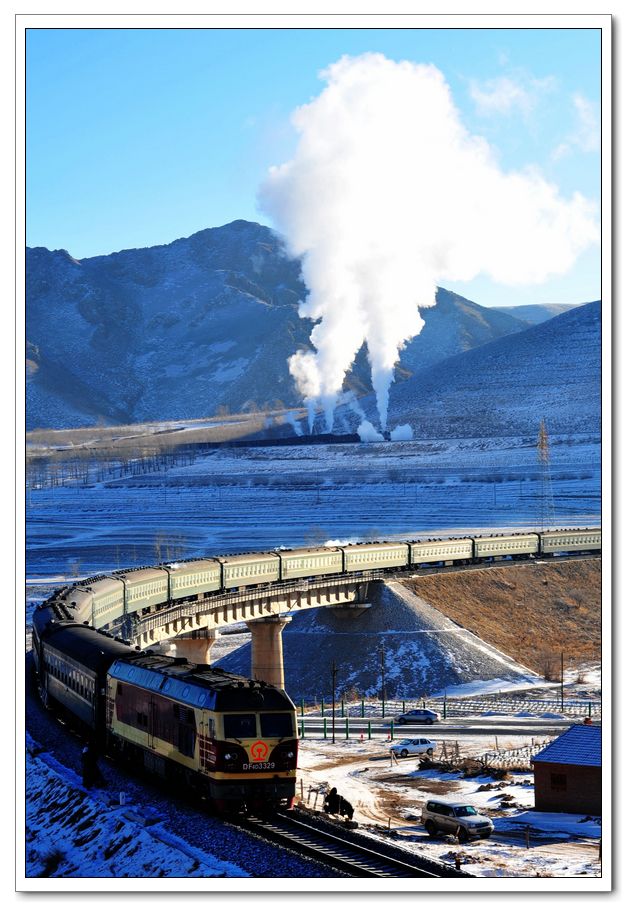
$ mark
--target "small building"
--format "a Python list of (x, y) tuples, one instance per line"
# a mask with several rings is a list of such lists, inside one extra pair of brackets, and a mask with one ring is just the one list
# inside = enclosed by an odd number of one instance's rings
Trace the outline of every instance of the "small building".
[(572, 726), (553, 741), (532, 759), (535, 782), (535, 808), (540, 811), (561, 812), (590, 815), (600, 815), (602, 806), (601, 745), (601, 726), (583, 724)]

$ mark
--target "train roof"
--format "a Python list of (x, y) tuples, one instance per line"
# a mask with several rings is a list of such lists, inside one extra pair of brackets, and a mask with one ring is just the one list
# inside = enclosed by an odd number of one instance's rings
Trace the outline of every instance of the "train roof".
[(119, 660), (113, 663), (109, 672), (111, 676), (145, 689), (165, 695), (184, 704), (216, 711), (281, 710), (293, 708), (293, 703), (285, 692), (271, 685), (232, 674), (219, 668), (193, 664), (185, 659), (156, 655), (144, 655), (135, 659)]
[(592, 527), (588, 528), (554, 529), (542, 531), (542, 536), (558, 536), (562, 537), (567, 536), (577, 536), (588, 533), (591, 534), (601, 533), (601, 527)]
[(46, 603), (37, 607), (33, 614), (32, 622), (34, 631), (40, 635), (47, 631), (49, 628), (53, 628), (58, 624), (63, 622), (70, 623), (74, 622), (73, 615), (63, 603), (52, 601)]
[(123, 593), (124, 585), (120, 579), (109, 576), (100, 576), (97, 578), (91, 579), (88, 581), (78, 582), (73, 586), (72, 590), (79, 590), (95, 596), (117, 590)]
[(147, 567), (114, 573), (128, 584), (139, 584), (161, 578), (167, 579), (168, 575), (167, 571), (163, 568), (155, 567)]
[(204, 559), (198, 559), (176, 562), (172, 562), (164, 563), (164, 568), (168, 569), (172, 574), (197, 572), (209, 570), (213, 568), (219, 568), (219, 563), (217, 559), (213, 558), (206, 558)]
[(272, 551), (265, 553), (245, 553), (218, 557), (218, 561), (226, 564), (243, 563), (253, 563), (265, 561), (272, 559), (278, 564), (279, 558), (276, 552)]
[(95, 673), (101, 674), (107, 671), (114, 660), (138, 654), (137, 650), (121, 641), (101, 633), (89, 626), (72, 622), (61, 624), (46, 637), (45, 642), (47, 646), (64, 654), (73, 659)]
[(336, 554), (341, 553), (340, 547), (335, 546), (331, 547), (323, 546), (319, 546), (315, 547), (309, 547), (275, 550), (281, 556), (286, 556), (295, 555), (302, 556), (312, 554), (318, 554), (323, 553)]
[(453, 536), (449, 537), (438, 537), (410, 540), (406, 541), (411, 545), (416, 545), (432, 543), (438, 544), (449, 543), (472, 542), (473, 537), (465, 536)]

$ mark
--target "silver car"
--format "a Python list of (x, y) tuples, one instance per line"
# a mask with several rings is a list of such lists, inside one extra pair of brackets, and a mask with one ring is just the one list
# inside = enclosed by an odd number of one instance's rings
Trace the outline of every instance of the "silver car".
[(410, 710), (397, 717), (396, 722), (401, 725), (409, 723), (418, 723), (431, 724), (440, 721), (440, 716), (436, 711), (424, 708), (422, 709), (418, 709)]
[(457, 837), (462, 844), (470, 839), (490, 837), (494, 829), (494, 825), (490, 818), (479, 814), (473, 806), (462, 802), (434, 800), (429, 800), (423, 807), (421, 820), (430, 836), (435, 837), (438, 833), (449, 834)]

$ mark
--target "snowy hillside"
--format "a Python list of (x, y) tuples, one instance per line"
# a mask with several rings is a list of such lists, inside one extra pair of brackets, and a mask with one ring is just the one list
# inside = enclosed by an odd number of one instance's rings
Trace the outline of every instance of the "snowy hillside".
[[(105, 420), (124, 422), (209, 416), (225, 405), (232, 411), (275, 404), (298, 405), (301, 401), (288, 371), (287, 358), (300, 348), (308, 348), (311, 321), (298, 317), (298, 304), (307, 294), (300, 278), (300, 264), (285, 257), (280, 241), (267, 226), (237, 220), (221, 228), (208, 229), (166, 245), (78, 260), (62, 250), (52, 252), (40, 247), (27, 250), (27, 394), (28, 428), (73, 427)], [(435, 307), (424, 311), (425, 329), (402, 353), (396, 379), (402, 380), (437, 362), (526, 327), (523, 321), (483, 307), (441, 289)], [(370, 392), (370, 375), (366, 353), (362, 348), (346, 380), (357, 395)]]
[(498, 306), (493, 308), (532, 325), (543, 322), (583, 304), (543, 303), (539, 304), (530, 304), (515, 306)]
[[(507, 336), (447, 360), (391, 388), (389, 426), (411, 423), (415, 436), (441, 438), (475, 436), (532, 436), (537, 434), (540, 419), (545, 417), (551, 434), (598, 433), (600, 424), (601, 344), (601, 302), (594, 302), (571, 310), (515, 335)], [(367, 398), (361, 404), (369, 417), (375, 418), (374, 400)]]
[[(386, 663), (386, 691), (390, 698), (417, 698), (431, 695), (481, 680), (505, 679), (529, 686), (539, 682), (538, 676), (459, 626), (400, 585), (384, 586), (371, 587), (369, 600), (373, 605), (356, 619), (338, 618), (331, 607), (294, 614), (291, 624), (283, 632), (286, 688), (295, 699), (331, 696), (330, 661), (336, 660), (338, 668), (337, 686), (340, 692), (356, 691), (360, 694), (376, 695), (380, 687), (380, 654), (383, 646)], [(220, 660), (220, 667), (244, 674), (250, 673), (250, 642)]]

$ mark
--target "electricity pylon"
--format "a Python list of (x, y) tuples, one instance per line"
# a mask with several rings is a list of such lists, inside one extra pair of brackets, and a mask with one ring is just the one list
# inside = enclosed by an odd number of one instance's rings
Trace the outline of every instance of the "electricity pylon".
[(555, 525), (555, 514), (550, 463), (550, 453), (548, 433), (545, 420), (541, 419), (537, 444), (538, 460), (540, 465), (541, 475), (540, 514), (540, 529), (542, 530)]

